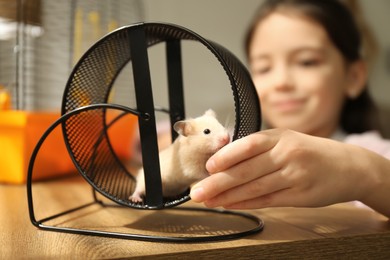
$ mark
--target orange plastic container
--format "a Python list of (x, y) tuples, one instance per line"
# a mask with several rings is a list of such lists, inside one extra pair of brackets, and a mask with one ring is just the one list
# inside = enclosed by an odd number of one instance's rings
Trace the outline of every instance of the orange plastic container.
[[(28, 166), (31, 155), (38, 141), (49, 126), (53, 123), (60, 117), (60, 113), (48, 112), (31, 112), (7, 110), (5, 111), (0, 111), (0, 182), (20, 184), (26, 182)], [(75, 174), (76, 169), (71, 160), (65, 145), (60, 125), (48, 137), (43, 144), (39, 152), (34, 165), (33, 181), (51, 178), (71, 174)], [(132, 144), (137, 123), (137, 117), (132, 115), (127, 115), (115, 123), (109, 130), (110, 140), (115, 152), (121, 159), (126, 160), (130, 158), (132, 154)]]

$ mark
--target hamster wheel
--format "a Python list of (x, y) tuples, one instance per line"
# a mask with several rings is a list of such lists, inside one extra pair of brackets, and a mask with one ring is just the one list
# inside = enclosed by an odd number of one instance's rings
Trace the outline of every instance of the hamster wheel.
[[(259, 104), (255, 89), (247, 71), (234, 55), (218, 44), (208, 41), (196, 34), (184, 28), (168, 24), (154, 23), (142, 23), (122, 28), (111, 33), (92, 46), (77, 64), (70, 77), (63, 96), (62, 113), (65, 114), (71, 111), (88, 105), (107, 103), (111, 88), (116, 78), (124, 66), (131, 61), (134, 75), (135, 92), (142, 149), (142, 155), (145, 173), (146, 203), (141, 205), (133, 203), (128, 199), (134, 186), (135, 181), (131, 174), (121, 164), (111, 146), (109, 138), (104, 134), (102, 139), (99, 134), (91, 137), (91, 133), (102, 133), (106, 127), (104, 110), (92, 110), (88, 113), (82, 113), (64, 122), (63, 127), (64, 137), (73, 161), (84, 178), (99, 192), (117, 203), (132, 207), (145, 209), (171, 207), (179, 204), (189, 199), (188, 192), (175, 198), (163, 198), (162, 193), (156, 134), (155, 115), (147, 55), (147, 47), (162, 42), (166, 42), (170, 106), (169, 111), (172, 124), (179, 120), (184, 118), (184, 107), (181, 65), (180, 40), (191, 40), (198, 41), (209, 49), (219, 61), (229, 77), (235, 105), (235, 129), (233, 140), (259, 130), (260, 126)], [(100, 140), (97, 148), (97, 139)]]
[[(34, 224), (31, 188), (31, 179), (33, 162), (41, 144), (47, 136), (56, 126), (61, 125), (65, 144), (76, 168), (86, 181), (100, 194), (120, 205), (138, 209), (158, 209), (174, 207), (190, 199), (188, 190), (174, 198), (163, 198), (162, 187), (158, 151), (155, 114), (156, 109), (154, 105), (147, 49), (156, 44), (165, 42), (166, 48), (170, 121), (172, 126), (177, 121), (185, 118), (181, 55), (181, 41), (188, 40), (199, 42), (217, 58), (229, 80), (235, 108), (235, 121), (233, 141), (259, 130), (261, 121), (259, 100), (255, 88), (248, 72), (242, 63), (230, 52), (219, 44), (205, 39), (190, 30), (176, 25), (161, 23), (141, 23), (123, 27), (107, 35), (94, 44), (82, 57), (73, 69), (65, 88), (62, 105), (62, 116), (42, 137), (35, 150), (29, 164), (28, 188), (30, 216)], [(141, 142), (143, 164), (145, 175), (146, 198), (143, 204), (133, 203), (129, 198), (135, 186), (135, 178), (126, 168), (119, 159), (113, 148), (107, 131), (115, 121), (107, 122), (106, 109), (114, 109), (122, 112), (118, 118), (126, 114), (132, 114), (138, 117), (138, 124)], [(130, 61), (133, 73), (136, 108), (130, 108), (122, 105), (109, 103), (109, 98), (112, 87), (119, 74)], [(263, 225), (260, 219), (258, 225), (253, 231), (260, 231)], [(253, 216), (242, 214), (242, 216), (254, 220)], [(172, 139), (176, 137), (172, 131)]]

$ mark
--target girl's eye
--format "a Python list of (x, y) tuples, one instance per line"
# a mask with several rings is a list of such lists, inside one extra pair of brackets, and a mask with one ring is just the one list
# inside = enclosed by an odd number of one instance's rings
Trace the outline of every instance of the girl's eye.
[(319, 64), (319, 61), (315, 59), (309, 59), (305, 60), (299, 61), (299, 63), (301, 66), (308, 67), (315, 66)]
[(253, 75), (261, 75), (265, 74), (271, 70), (272, 69), (272, 65), (271, 61), (267, 58), (258, 58), (260, 59), (255, 59), (250, 63), (250, 67)]
[(270, 69), (267, 67), (266, 68), (262, 68), (255, 71), (255, 73), (259, 75), (267, 73)]
[(209, 129), (204, 129), (203, 133), (207, 135), (211, 133), (211, 130)]
[(257, 68), (253, 70), (254, 74), (255, 75), (259, 75), (267, 73), (270, 69), (269, 67), (260, 67), (258, 68)]

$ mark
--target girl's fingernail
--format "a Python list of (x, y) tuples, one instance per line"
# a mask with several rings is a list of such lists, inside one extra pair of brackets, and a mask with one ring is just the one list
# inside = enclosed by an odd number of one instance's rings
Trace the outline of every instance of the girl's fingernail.
[(209, 173), (215, 172), (214, 171), (215, 167), (215, 163), (214, 160), (210, 159), (206, 162), (206, 168)]
[(193, 201), (198, 202), (202, 202), (204, 199), (204, 191), (203, 187), (197, 187), (195, 186), (192, 190), (191, 188), (190, 196)]

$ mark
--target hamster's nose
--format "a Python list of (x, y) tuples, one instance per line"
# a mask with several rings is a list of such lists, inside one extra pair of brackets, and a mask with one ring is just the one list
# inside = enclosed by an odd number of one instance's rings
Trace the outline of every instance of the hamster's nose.
[(227, 133), (223, 135), (220, 139), (221, 143), (225, 145), (229, 143), (230, 141), (230, 135)]

